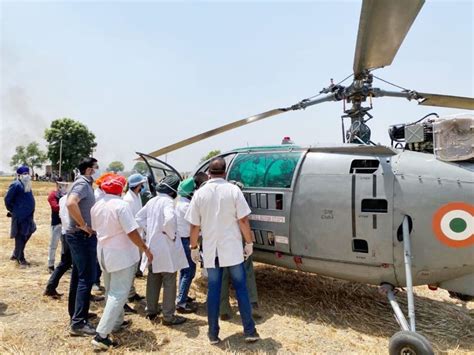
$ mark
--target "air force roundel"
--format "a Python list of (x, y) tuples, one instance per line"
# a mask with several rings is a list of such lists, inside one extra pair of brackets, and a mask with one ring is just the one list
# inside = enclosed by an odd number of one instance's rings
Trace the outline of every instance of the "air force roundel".
[(437, 238), (444, 244), (450, 247), (458, 248), (459, 247), (467, 247), (474, 244), (474, 205), (463, 202), (451, 202), (440, 207), (434, 214), (432, 224), (433, 230)]

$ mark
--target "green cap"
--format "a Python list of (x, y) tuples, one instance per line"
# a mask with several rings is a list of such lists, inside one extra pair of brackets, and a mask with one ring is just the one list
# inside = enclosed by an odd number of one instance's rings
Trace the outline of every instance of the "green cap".
[(183, 180), (179, 185), (178, 189), (178, 193), (180, 196), (187, 197), (191, 197), (195, 189), (195, 184), (194, 179), (191, 177)]

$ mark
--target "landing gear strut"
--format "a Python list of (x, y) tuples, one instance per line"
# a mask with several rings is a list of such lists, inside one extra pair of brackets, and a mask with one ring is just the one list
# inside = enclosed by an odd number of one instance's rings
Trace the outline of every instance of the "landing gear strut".
[(409, 324), (407, 321), (399, 305), (396, 300), (393, 286), (389, 284), (382, 284), (379, 289), (381, 293), (386, 294), (394, 312), (395, 317), (402, 330), (394, 334), (390, 340), (389, 347), (389, 355), (430, 355), (434, 354), (433, 350), (428, 340), (424, 337), (416, 332), (415, 313), (413, 287), (411, 264), (411, 247), (409, 230), (408, 217), (405, 216), (403, 222), (403, 232), (404, 258), (407, 288), (408, 310)]

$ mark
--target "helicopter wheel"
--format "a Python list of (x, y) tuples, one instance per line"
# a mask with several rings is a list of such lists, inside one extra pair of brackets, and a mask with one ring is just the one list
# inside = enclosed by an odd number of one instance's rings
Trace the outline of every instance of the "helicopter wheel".
[(419, 334), (415, 332), (409, 331), (399, 331), (392, 336), (389, 343), (389, 355), (430, 355), (435, 354), (429, 342), (426, 338)]
[(462, 301), (469, 302), (467, 301), (472, 301), (474, 300), (474, 296), (467, 295), (457, 292), (452, 291), (448, 291), (450, 296), (453, 298), (458, 299)]

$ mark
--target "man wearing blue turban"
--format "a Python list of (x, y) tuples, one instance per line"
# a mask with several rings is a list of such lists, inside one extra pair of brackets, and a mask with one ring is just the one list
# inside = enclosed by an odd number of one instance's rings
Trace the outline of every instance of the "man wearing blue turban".
[(8, 216), (12, 218), (11, 225), (11, 238), (15, 238), (15, 247), (10, 260), (18, 262), (21, 267), (26, 267), (31, 264), (25, 260), (24, 252), (26, 244), (36, 229), (34, 219), (35, 201), (32, 192), (32, 184), (28, 166), (21, 166), (16, 170), (17, 178), (9, 187), (4, 199), (5, 205), (8, 212)]

